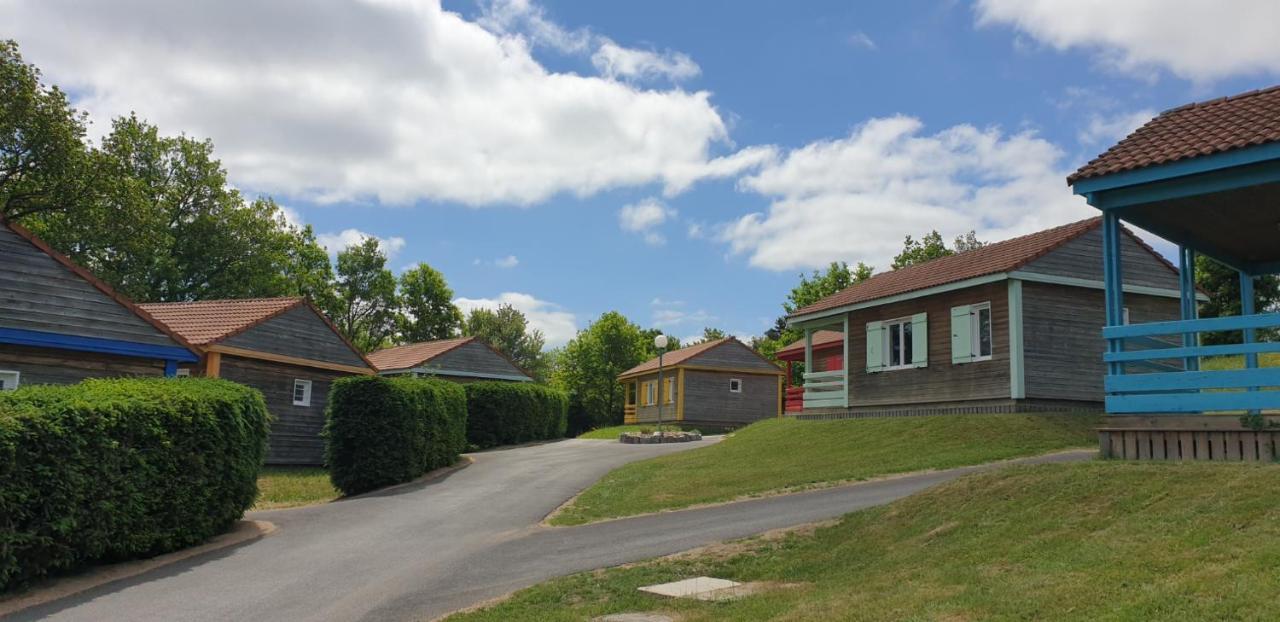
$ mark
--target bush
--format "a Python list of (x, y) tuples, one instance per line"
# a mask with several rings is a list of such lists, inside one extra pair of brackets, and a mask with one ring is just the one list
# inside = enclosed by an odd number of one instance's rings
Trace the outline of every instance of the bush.
[(69, 386), (31, 386), (0, 394), (0, 590), (21, 586), (38, 577), (92, 563), (151, 556), (194, 545), (228, 529), (255, 502), (257, 475), (265, 455), (269, 414), (259, 391), (218, 379), (163, 379), (92, 380)]
[(334, 381), (329, 396), (324, 434), (326, 441), (326, 458), (333, 484), (347, 496), (411, 480), (431, 470), (453, 464), (466, 444), (466, 396), (461, 386), (444, 380), (355, 376)]
[(480, 448), (539, 440), (564, 437), (567, 425), (568, 397), (564, 392), (536, 384), (492, 381), (465, 384), (467, 403), (467, 441)]

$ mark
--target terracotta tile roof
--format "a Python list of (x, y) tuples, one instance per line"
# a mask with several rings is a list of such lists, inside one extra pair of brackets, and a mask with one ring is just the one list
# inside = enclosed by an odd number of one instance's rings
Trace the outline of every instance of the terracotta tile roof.
[(384, 349), (369, 354), (368, 358), (375, 368), (380, 371), (412, 368), (420, 365), (449, 351), (473, 341), (476, 337), (464, 337), (459, 338), (417, 343)]
[[(840, 331), (824, 330), (815, 331), (812, 337), (813, 346), (817, 348), (824, 345), (842, 343), (844, 334)], [(802, 338), (793, 343), (777, 351), (776, 355), (779, 359), (783, 359), (787, 355), (800, 354), (802, 360), (805, 347), (805, 340)]]
[(266, 320), (305, 302), (304, 298), (296, 297), (240, 299), (168, 303), (151, 303), (138, 305), (146, 312), (194, 345), (208, 345), (240, 333)]
[(980, 248), (891, 271), (881, 273), (798, 310), (787, 316), (792, 318), (848, 305), (860, 303), (982, 276), (1006, 272), (1017, 269), (1089, 231), (1100, 226), (1102, 217), (1095, 217), (1023, 236), (990, 244)]
[[(676, 366), (721, 345), (731, 342), (750, 348), (731, 336), (716, 340), (706, 341), (666, 353), (662, 356), (662, 363), (664, 368)], [(658, 357), (655, 357), (619, 374), (619, 378), (656, 371), (658, 367)]]
[(1272, 142), (1280, 141), (1280, 85), (1268, 88), (1171, 109), (1160, 114), (1067, 178), (1068, 184), (1094, 177)]

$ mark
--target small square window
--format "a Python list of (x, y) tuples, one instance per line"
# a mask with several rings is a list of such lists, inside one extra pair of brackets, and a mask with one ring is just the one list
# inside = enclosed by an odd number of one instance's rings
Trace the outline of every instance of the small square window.
[(312, 382), (309, 380), (295, 379), (293, 390), (293, 405), (306, 407), (311, 405), (311, 394)]
[(191, 377), (191, 368), (181, 368), (176, 371), (176, 377)]
[(730, 379), (729, 384), (729, 391), (732, 393), (742, 393), (742, 380), (734, 378), (736, 379)]
[(20, 373), (16, 371), (0, 371), (0, 391), (13, 390), (17, 389), (19, 384)]

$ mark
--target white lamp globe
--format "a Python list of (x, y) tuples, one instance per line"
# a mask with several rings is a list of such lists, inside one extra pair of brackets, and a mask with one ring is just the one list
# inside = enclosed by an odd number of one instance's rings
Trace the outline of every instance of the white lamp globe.
[(660, 334), (654, 338), (654, 344), (656, 348), (661, 349), (665, 349), (668, 344), (668, 339), (666, 335)]

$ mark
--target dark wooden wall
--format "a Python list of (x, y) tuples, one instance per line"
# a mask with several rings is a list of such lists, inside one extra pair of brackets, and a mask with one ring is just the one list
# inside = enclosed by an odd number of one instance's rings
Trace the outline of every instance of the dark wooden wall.
[(686, 360), (683, 364), (705, 367), (757, 370), (777, 372), (778, 368), (752, 351), (748, 346), (736, 341), (729, 341)]
[(456, 348), (427, 362), (423, 367), (439, 371), (443, 374), (453, 371), (494, 374), (506, 376), (526, 376), (523, 372), (505, 358), (483, 344), (475, 342), (470, 342)]
[(4, 344), (0, 344), (0, 370), (20, 372), (19, 385), (44, 384), (73, 384), (89, 378), (102, 378), (128, 376), (162, 376), (164, 372), (164, 361), (104, 354)]
[[(730, 372), (717, 372), (688, 369), (685, 373), (683, 421), (688, 424), (745, 425), (759, 420), (778, 417), (779, 396), (778, 391), (779, 384), (777, 375), (738, 374)], [(729, 381), (732, 377), (742, 380), (742, 393), (729, 392)]]
[[(267, 464), (282, 465), (321, 465), (324, 459), (324, 443), (320, 436), (324, 423), (324, 412), (331, 381), (351, 374), (233, 356), (222, 355), (220, 377), (255, 388), (263, 393), (268, 409), (273, 416), (267, 459)], [(293, 406), (293, 388), (295, 379), (312, 380), (311, 406), (307, 407)]]
[(5, 226), (0, 225), (0, 296), (0, 327), (125, 341), (153, 345), (178, 347), (177, 343), (158, 329)]
[(301, 305), (244, 332), (223, 341), (223, 345), (300, 358), (363, 367), (367, 365), (309, 306)]
[[(1094, 229), (1067, 243), (1024, 267), (1022, 271), (1099, 281), (1103, 281), (1102, 250), (1102, 238), (1100, 229)], [(1122, 245), (1121, 262), (1125, 284), (1178, 290), (1180, 285), (1177, 272), (1125, 234)]]
[[(1099, 290), (1029, 282), (1023, 282), (1024, 350), (1027, 398), (1102, 402), (1103, 398), (1103, 379), (1106, 370), (1102, 360), (1105, 343), (1100, 332), (1105, 323), (1104, 292)], [(1141, 295), (1125, 294), (1125, 305), (1130, 311), (1130, 323), (1143, 323), (1178, 319), (1181, 312), (1178, 299)]]
[[(850, 406), (854, 407), (1010, 398), (1007, 283), (1002, 281), (852, 312), (850, 316), (850, 360), (846, 362), (850, 371)], [(867, 373), (866, 368), (866, 323), (874, 321), (884, 321), (907, 317), (923, 312), (928, 314), (928, 367)], [(950, 309), (955, 306), (985, 303), (991, 303), (993, 352), (991, 360), (960, 364), (952, 364)]]

